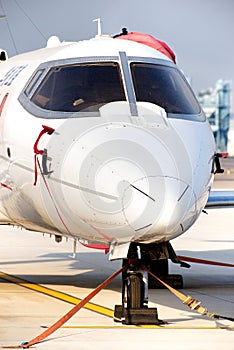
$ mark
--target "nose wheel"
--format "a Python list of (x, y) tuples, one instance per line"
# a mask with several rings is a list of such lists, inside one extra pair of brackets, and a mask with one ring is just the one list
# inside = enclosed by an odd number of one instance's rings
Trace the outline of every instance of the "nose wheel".
[(128, 273), (128, 277), (125, 281), (125, 285), (126, 293), (125, 291), (126, 296), (124, 299), (124, 301), (126, 297), (127, 305), (127, 309), (138, 309), (144, 307), (144, 301), (143, 299), (145, 287), (142, 278), (143, 277), (138, 274), (140, 273)]

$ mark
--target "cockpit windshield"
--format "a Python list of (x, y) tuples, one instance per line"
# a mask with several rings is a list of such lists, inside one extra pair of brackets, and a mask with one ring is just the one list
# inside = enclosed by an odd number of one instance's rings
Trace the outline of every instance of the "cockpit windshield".
[(170, 114), (200, 114), (201, 109), (190, 87), (178, 69), (172, 67), (149, 63), (143, 63), (139, 62), (130, 64), (136, 98), (137, 101), (143, 101), (153, 103), (158, 105), (165, 109), (166, 112)]
[(107, 103), (115, 101), (125, 101), (126, 99), (122, 82), (119, 65), (114, 62), (98, 62), (96, 63), (87, 63), (73, 64), (54, 67), (51, 68), (33, 95), (31, 99), (32, 102), (41, 108), (52, 111), (71, 112), (78, 112), (82, 111), (93, 112), (97, 112), (101, 106)]

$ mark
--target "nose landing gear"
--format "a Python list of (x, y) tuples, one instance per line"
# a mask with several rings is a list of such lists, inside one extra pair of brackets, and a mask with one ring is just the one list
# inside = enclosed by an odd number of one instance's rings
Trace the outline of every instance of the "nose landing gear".
[[(129, 248), (128, 257), (123, 263), (126, 267), (122, 275), (122, 305), (115, 305), (114, 320), (126, 324), (142, 325), (146, 324), (151, 325), (159, 325), (164, 323), (160, 320), (158, 318), (157, 308), (148, 308), (148, 288), (162, 288), (162, 284), (159, 279), (156, 280), (154, 276), (160, 276), (161, 281), (167, 283), (177, 289), (183, 288), (183, 279), (181, 275), (169, 274), (168, 263), (168, 258), (174, 263), (180, 264), (181, 267), (189, 268), (191, 266), (186, 263), (179, 260), (169, 242), (163, 242), (165, 243), (143, 245), (132, 243)], [(150, 274), (150, 278), (148, 278), (148, 274), (147, 269)]]
[(115, 305), (114, 316), (114, 321), (129, 325), (145, 325), (143, 324), (152, 325), (159, 325), (164, 323), (160, 320), (158, 318), (157, 308), (148, 308), (148, 273), (141, 268), (141, 261), (138, 255), (137, 248), (135, 245), (130, 248), (128, 260), (123, 263), (128, 265), (127, 269), (123, 272), (122, 277), (123, 282), (122, 287), (122, 305)]

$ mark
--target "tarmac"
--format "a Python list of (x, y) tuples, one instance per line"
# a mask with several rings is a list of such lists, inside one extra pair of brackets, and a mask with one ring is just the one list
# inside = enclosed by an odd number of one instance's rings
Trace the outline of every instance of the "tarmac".
[[(73, 242), (64, 240), (60, 243), (56, 243), (53, 237), (6, 226), (2, 226), (0, 232), (0, 347), (19, 346), (23, 341), (28, 341), (42, 333), (48, 327), (69, 311), (70, 309), (120, 267), (121, 262), (108, 262), (108, 256), (101, 252), (78, 245), (78, 252), (76, 258), (72, 258)], [(159, 318), (168, 323), (162, 326), (127, 326), (114, 322), (112, 318), (114, 304), (121, 304), (121, 278), (117, 277), (114, 281), (92, 299), (88, 307), (79, 311), (62, 327), (44, 341), (34, 346), (36, 348), (50, 350), (54, 349), (83, 350), (96, 349), (151, 349), (196, 350), (234, 350), (234, 322), (224, 319), (210, 319), (191, 310), (169, 291), (165, 289), (149, 290), (149, 307), (157, 307)], [(202, 214), (196, 224), (184, 234), (171, 242), (177, 254), (185, 256), (234, 264), (234, 208), (217, 208), (207, 210), (208, 214)], [(181, 292), (201, 301), (201, 305), (207, 308), (209, 312), (228, 317), (234, 318), (234, 269), (230, 267), (209, 266), (192, 263), (190, 270), (170, 263), (170, 273), (183, 274), (184, 286)], [(225, 172), (222, 180), (220, 175), (216, 176), (214, 188), (234, 189), (234, 161), (229, 159), (224, 162)]]

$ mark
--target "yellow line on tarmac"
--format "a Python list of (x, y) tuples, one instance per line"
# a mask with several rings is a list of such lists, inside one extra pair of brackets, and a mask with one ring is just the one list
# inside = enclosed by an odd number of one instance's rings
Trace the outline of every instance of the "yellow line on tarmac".
[[(158, 329), (162, 328), (161, 326), (153, 325), (146, 325), (148, 326), (140, 325), (128, 325), (110, 326), (112, 325), (105, 326), (101, 325), (97, 325), (87, 326), (80, 325), (76, 326), (63, 326), (60, 328), (69, 329), (130, 329), (143, 328)], [(49, 328), (46, 326), (42, 327), (45, 328)]]
[[(65, 293), (61, 292), (39, 285), (33, 283), (19, 278), (5, 273), (0, 271), (0, 279), (6, 280), (7, 281), (21, 286), (22, 287), (39, 292), (45, 295), (50, 296), (59, 300), (72, 304), (76, 305), (79, 304), (82, 299), (75, 297)], [(84, 307), (84, 308), (95, 312), (99, 314), (113, 318), (114, 313), (111, 309), (92, 303), (88, 302)]]
[[(97, 325), (95, 326), (84, 326), (80, 325), (78, 326), (63, 326), (60, 328), (69, 329), (97, 329), (133, 329), (137, 328), (148, 329), (165, 329), (186, 330), (203, 330), (207, 329), (215, 330), (219, 329), (234, 330), (234, 326), (184, 326), (164, 325), (160, 326), (156, 325), (134, 325), (104, 326)], [(43, 328), (47, 328), (49, 327), (45, 327)]]

